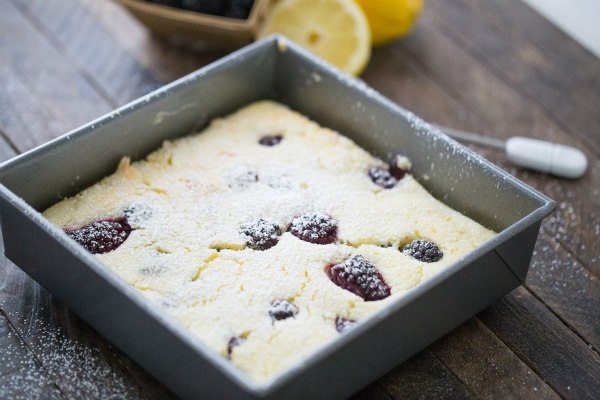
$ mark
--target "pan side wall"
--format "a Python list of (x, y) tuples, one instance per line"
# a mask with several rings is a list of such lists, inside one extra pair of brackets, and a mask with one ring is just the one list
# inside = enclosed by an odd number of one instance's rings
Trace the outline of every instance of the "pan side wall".
[(180, 396), (189, 399), (199, 398), (216, 399), (228, 398), (245, 399), (249, 395), (234, 384), (206, 359), (198, 356), (197, 351), (182, 341), (174, 339), (172, 332), (120, 290), (101, 276), (83, 260), (62, 245), (51, 235), (35, 223), (7, 200), (5, 196), (0, 196), (0, 225), (4, 242), (4, 250), (6, 257), (49, 291), (107, 339)]
[[(421, 295), (386, 317), (382, 316), (381, 323), (351, 341), (342, 351), (338, 351), (323, 359), (300, 375), (290, 384), (273, 393), (270, 399), (345, 398), (372, 382), (422, 349), (426, 347), (482, 310), (495, 300), (500, 298), (521, 284), (521, 279), (506, 265), (504, 261), (494, 249), (460, 270)], [(506, 245), (516, 249), (526, 251), (534, 245), (537, 235), (524, 231), (507, 241)], [(530, 261), (526, 257), (519, 261), (525, 265)], [(531, 228), (537, 232), (539, 223)]]
[[(397, 152), (412, 157), (415, 176), (438, 197), (473, 218), (497, 230), (507, 228), (542, 205), (541, 200), (504, 177), (501, 171), (482, 166), (480, 161), (436, 138), (406, 112), (395, 109), (367, 89), (338, 79), (327, 67), (302, 57), (292, 50), (281, 53), (274, 51), (274, 42), (268, 42), (238, 57), (191, 75), (176, 85), (73, 134), (72, 139), (55, 142), (0, 169), (0, 181), (34, 208), (43, 209), (65, 195), (73, 194), (111, 172), (123, 154), (139, 159), (160, 145), (163, 140), (183, 135), (203, 127), (212, 118), (226, 114), (254, 100), (274, 98), (307, 115), (321, 124), (339, 130), (376, 155), (385, 158)], [(316, 356), (314, 365), (304, 369), (270, 392), (255, 393), (238, 384), (210, 362), (212, 357), (205, 357), (146, 309), (150, 306), (132, 301), (130, 288), (115, 284), (98, 271), (88, 255), (83, 257), (56, 238), (48, 227), (32, 218), (27, 207), (17, 203), (11, 193), (0, 186), (0, 220), (7, 257), (54, 294), (97, 330), (180, 396), (187, 398), (258, 398), (263, 395), (272, 398), (334, 398), (347, 396), (383, 374), (520, 284), (525, 276), (539, 227), (539, 221), (529, 221), (530, 225), (489, 252), (402, 306), (377, 316), (380, 322), (354, 338), (342, 349)]]

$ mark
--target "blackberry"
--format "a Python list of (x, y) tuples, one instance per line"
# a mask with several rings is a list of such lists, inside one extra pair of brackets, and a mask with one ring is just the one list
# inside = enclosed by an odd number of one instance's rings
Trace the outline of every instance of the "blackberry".
[(132, 230), (125, 217), (111, 219), (100, 219), (79, 228), (71, 229), (65, 229), (65, 233), (93, 254), (100, 254), (112, 251), (125, 242)]
[(278, 144), (282, 141), (283, 137), (283, 136), (279, 134), (277, 135), (266, 135), (260, 138), (259, 140), (259, 144), (270, 147), (274, 146)]
[(354, 255), (338, 265), (327, 265), (326, 272), (331, 281), (340, 287), (351, 292), (367, 301), (374, 301), (383, 299), (391, 295), (391, 290), (384, 280), (378, 269), (361, 255)]
[(284, 320), (295, 316), (299, 312), (298, 307), (291, 302), (287, 300), (283, 299), (284, 300), (276, 300), (271, 303), (271, 307), (269, 311), (269, 314), (274, 321)]
[(325, 213), (317, 212), (315, 213), (307, 213), (293, 218), (288, 229), (292, 234), (301, 240), (312, 243), (319, 244), (327, 244), (335, 242), (337, 238), (337, 221)]
[(282, 233), (281, 229), (278, 224), (272, 221), (261, 218), (254, 222), (241, 225), (240, 232), (246, 239), (246, 245), (255, 250), (266, 250), (276, 245)]
[(414, 240), (409, 244), (402, 249), (402, 253), (406, 255), (414, 258), (420, 261), (430, 263), (439, 261), (443, 257), (443, 253), (435, 243), (429, 240)]
[(372, 182), (381, 187), (385, 189), (391, 189), (397, 184), (397, 180), (393, 176), (388, 169), (386, 169), (379, 167), (371, 167), (368, 172), (369, 177), (371, 178)]

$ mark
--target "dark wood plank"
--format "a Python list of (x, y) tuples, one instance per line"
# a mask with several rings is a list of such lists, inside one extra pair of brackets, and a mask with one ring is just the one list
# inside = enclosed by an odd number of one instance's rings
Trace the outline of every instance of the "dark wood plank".
[(351, 397), (350, 396), (350, 400), (394, 400), (378, 383), (375, 383), (360, 391)]
[(112, 107), (123, 104), (159, 87), (161, 83), (155, 79), (126, 51), (121, 47), (115, 44), (112, 39), (97, 22), (96, 17), (75, 1), (69, 1), (67, 7), (64, 0), (23, 0), (18, 2), (21, 11), (53, 45), (63, 56), (68, 63), (76, 67), (79, 72)]
[[(45, 398), (60, 399), (66, 399), (59, 389), (47, 370), (43, 368), (33, 352), (14, 329), (4, 313), (0, 313), (0, 398), (7, 399)], [(0, 309), (4, 305), (0, 300)]]
[[(571, 78), (572, 74), (564, 73), (550, 60), (526, 38), (517, 34), (506, 25), (500, 26), (485, 17), (494, 13), (482, 13), (477, 11), (479, 2), (468, 0), (445, 1), (435, 0), (428, 3), (430, 13), (446, 35), (452, 38), (471, 51), (500, 77), (511, 85), (531, 101), (539, 104), (547, 110), (550, 117), (566, 130), (583, 138), (596, 153), (600, 155), (600, 144), (597, 133), (597, 128), (600, 124), (600, 113), (597, 112), (600, 105), (600, 95), (589, 88), (589, 85), (581, 84)], [(597, 68), (596, 74), (600, 73), (600, 60), (590, 56), (578, 61), (589, 63)]]
[[(461, 105), (445, 117), (436, 110), (432, 119), (453, 126), (502, 138), (507, 138), (513, 135), (524, 135), (573, 145), (582, 149), (587, 154), (590, 164), (588, 173), (581, 180), (571, 181), (522, 170), (508, 164), (501, 153), (480, 148), (476, 150), (554, 199), (565, 204), (544, 225), (574, 254), (596, 275), (600, 277), (600, 263), (597, 259), (600, 249), (600, 242), (597, 238), (596, 226), (600, 226), (600, 177), (600, 160), (597, 155), (587, 150), (585, 142), (574, 137), (552, 121), (541, 107), (530, 101), (500, 79), (482, 63), (436, 29), (436, 19), (426, 12), (422, 22), (411, 37), (392, 46), (395, 65), (402, 62), (411, 66), (413, 71), (406, 79), (414, 80), (415, 76), (426, 75), (432, 80), (431, 86), (439, 86), (438, 90), (451, 94), (452, 101)], [(399, 102), (409, 102), (415, 112), (427, 112), (428, 106), (407, 97), (404, 90), (397, 98)], [(448, 97), (432, 97), (427, 95), (426, 99), (434, 99), (431, 103), (449, 103)], [(380, 87), (385, 90), (385, 83), (381, 82)]]
[(0, 0), (0, 35), (3, 39), (0, 48), (0, 83), (3, 88), (0, 98), (0, 103), (4, 106), (0, 123), (0, 130), (6, 134), (21, 151), (27, 150), (94, 118), (110, 110), (110, 106), (99, 96), (88, 82), (80, 76), (74, 68), (66, 62), (56, 50), (46, 44), (44, 37), (34, 30), (27, 21), (9, 0)]
[[(367, 82), (381, 89), (387, 95), (413, 110), (427, 114), (427, 118), (439, 121), (452, 121), (456, 116), (465, 115), (470, 120), (477, 121), (478, 115), (471, 113), (467, 113), (465, 108), (460, 101), (445, 91), (425, 74), (423, 69), (406, 61), (406, 57), (399, 57), (393, 47), (376, 51), (368, 70), (364, 77)], [(515, 357), (508, 348), (504, 347), (505, 355), (497, 355), (505, 361), (504, 371), (519, 371), (523, 368), (527, 368), (533, 382), (542, 382), (537, 386), (533, 385), (529, 387), (534, 394), (533, 387), (543, 388), (543, 379), (538, 376)], [(491, 355), (485, 350), (498, 347), (498, 339), (484, 327), (480, 327), (479, 337), (484, 338), (485, 345), (481, 344), (477, 349), (482, 354)], [(447, 365), (455, 376), (468, 376), (473, 374), (473, 370), (467, 369), (465, 364), (455, 363), (451, 366)], [(514, 396), (519, 390), (525, 390), (525, 387), (513, 387), (507, 384), (502, 388)], [(515, 374), (506, 377), (507, 381), (521, 382), (519, 375)], [(467, 357), (461, 347), (455, 347), (453, 350)], [(541, 390), (540, 394), (548, 393)], [(472, 360), (476, 363), (477, 359)]]
[[(0, 162), (10, 159), (16, 155), (18, 151), (12, 142), (11, 143), (6, 134), (0, 129)], [(0, 108), (5, 109), (2, 105), (2, 97), (0, 94)], [(0, 113), (0, 126), (2, 123), (2, 116)], [(0, 88), (2, 84), (0, 81)]]
[(16, 373), (0, 376), (0, 395), (3, 399), (26, 400), (33, 399), (56, 400), (64, 400), (68, 398), (52, 383), (46, 383), (43, 377), (43, 373), (38, 366), (34, 365)]
[[(42, 143), (109, 110), (112, 106), (103, 96), (99, 95), (94, 85), (85, 79), (40, 32), (40, 27), (34, 28), (29, 20), (10, 2), (2, 0), (3, 11), (0, 15), (0, 38), (12, 38), (0, 46), (1, 69), (0, 80), (3, 89), (0, 93), (0, 104), (7, 106), (0, 115), (0, 131), (12, 140), (18, 150), (23, 151)], [(13, 265), (3, 261), (0, 270), (0, 303), (10, 322), (41, 364), (42, 369), (50, 372), (57, 387), (72, 398), (85, 389), (88, 396), (103, 388), (118, 387), (121, 394), (126, 386), (128, 397), (163, 398), (169, 396), (167, 390), (121, 354), (113, 349), (93, 331)], [(52, 367), (58, 357), (67, 357), (74, 367), (68, 372)], [(26, 379), (31, 369), (22, 369), (15, 372), (11, 380)], [(80, 352), (93, 355), (88, 359), (76, 358), (72, 351), (74, 345)], [(62, 331), (63, 336), (49, 347), (48, 335), (60, 336)], [(99, 376), (91, 376), (90, 370), (105, 371)], [(0, 146), (1, 150), (10, 152), (10, 147)]]
[(600, 278), (600, 159), (592, 157), (588, 173), (578, 185), (569, 184), (559, 185), (550, 182), (544, 186), (544, 191), (553, 193), (559, 204), (554, 213), (542, 223), (545, 231), (560, 243), (587, 269), (598, 279)]
[(551, 22), (531, 8), (525, 2), (510, 0), (496, 0), (481, 2), (469, 1), (469, 5), (474, 8), (489, 21), (513, 35), (518, 35), (521, 40), (526, 40), (529, 44), (533, 45), (550, 61), (551, 73), (564, 79), (570, 79), (576, 82), (577, 87), (585, 87), (596, 94), (600, 93), (600, 79), (598, 59), (586, 49), (561, 30), (556, 28)]
[[(2, 113), (0, 113), (0, 129), (5, 137), (13, 143), (12, 147), (16, 147), (19, 152), (28, 150), (43, 142), (48, 140), (49, 134), (62, 132), (72, 128), (64, 120), (45, 108), (39, 105), (35, 94), (26, 86), (21, 77), (17, 75), (11, 66), (4, 64), (0, 64), (0, 84), (3, 89), (0, 93), (0, 103), (2, 107)], [(0, 45), (0, 54), (3, 52)]]
[(78, 69), (113, 106), (119, 105), (136, 98), (162, 85), (195, 70), (224, 55), (224, 51), (195, 51), (191, 48), (183, 46), (174, 46), (153, 36), (122, 7), (111, 1), (70, 0), (68, 8), (61, 7), (63, 0), (41, 1), (19, 0), (20, 7), (61, 52), (68, 61), (76, 65)]
[(511, 398), (531, 399), (535, 398), (552, 399), (560, 399), (559, 395), (548, 386), (541, 377), (534, 372), (524, 363), (491, 331), (480, 321), (476, 319), (472, 319), (441, 339), (432, 346), (432, 350), (443, 363), (458, 376), (462, 383), (480, 398), (494, 399)]
[(559, 318), (569, 326), (589, 344), (596, 352), (600, 351), (600, 281), (591, 275), (577, 259), (564, 249), (564, 247), (546, 232), (542, 232), (538, 239), (533, 258), (527, 278), (526, 285), (537, 298), (542, 300)]
[[(421, 63), (414, 61), (409, 51), (381, 49), (365, 74), (365, 79), (389, 96), (419, 113), (426, 114), (428, 118), (446, 123), (451, 122), (473, 124), (462, 127), (469, 129), (469, 126), (494, 127), (499, 126), (489, 121), (502, 121), (502, 116), (511, 107), (502, 107), (497, 116), (488, 115), (477, 106), (478, 102), (494, 107), (494, 96), (498, 90), (508, 93), (508, 99), (518, 101), (517, 106), (528, 103), (482, 67), (478, 69), (471, 68), (468, 64), (478, 66), (477, 60), (470, 58), (460, 66), (453, 62), (465, 52), (451, 45), (444, 53), (439, 46), (434, 49), (427, 47), (419, 54)], [(587, 280), (593, 278), (586, 276), (584, 282), (573, 283), (569, 296), (569, 306), (552, 310), (562, 314), (561, 319), (570, 319), (572, 325), (592, 341), (593, 317), (578, 315), (569, 311), (582, 307), (593, 308), (598, 306), (598, 301), (587, 304), (589, 297), (578, 295), (579, 285), (590, 284)], [(553, 178), (533, 173), (529, 173), (512, 168), (513, 172), (544, 191), (551, 189), (556, 193), (556, 186), (565, 192), (575, 193), (571, 198), (581, 195), (585, 204), (593, 204), (592, 194), (586, 194), (587, 187), (585, 180), (576, 182), (558, 182)], [(447, 74), (460, 75), (464, 74), (474, 82), (475, 89), (465, 88), (461, 90), (480, 96), (490, 93), (490, 99), (486, 104), (485, 97), (475, 98), (473, 102), (467, 102), (460, 94), (461, 89), (445, 83), (436, 73), (445, 67), (449, 72), (441, 77), (452, 83), (459, 78)], [(545, 290), (543, 294), (538, 291), (540, 297), (548, 296), (555, 307), (564, 295)], [(392, 61), (381, 69), (377, 64), (379, 53), (384, 58)], [(598, 172), (595, 166), (586, 178), (593, 182), (598, 180)], [(497, 154), (490, 153), (495, 162), (506, 165), (505, 161)], [(552, 131), (565, 141), (565, 136), (555, 125)], [(447, 56), (444, 60), (453, 59), (444, 66), (442, 60), (436, 60), (438, 55)], [(538, 265), (543, 265), (544, 261), (543, 253), (538, 253)], [(592, 246), (597, 245), (593, 235), (587, 238)], [(555, 320), (556, 328), (561, 329), (565, 327), (560, 321)], [(543, 111), (538, 111), (536, 121), (544, 117)], [(544, 276), (544, 270), (536, 270), (539, 279)], [(457, 375), (468, 372), (464, 370), (452, 370)], [(545, 285), (554, 285), (552, 278), (548, 278)], [(535, 306), (544, 307), (538, 300)], [(505, 126), (501, 133), (508, 134)], [(453, 350), (459, 352), (462, 348), (458, 347)], [(458, 83), (466, 83), (464, 78)], [(567, 227), (560, 228), (565, 233)], [(564, 190), (563, 184), (570, 188)], [(427, 39), (433, 37), (428, 33)], [(591, 260), (596, 256), (589, 255)], [(553, 123), (546, 119), (547, 124)], [(587, 216), (581, 215), (582, 220)], [(432, 64), (437, 68), (430, 68)]]
[(77, 0), (93, 14), (94, 14), (106, 33), (111, 35), (119, 46), (125, 49), (149, 71), (163, 82), (170, 82), (207, 64), (227, 54), (227, 50), (211, 49), (196, 49), (188, 43), (179, 43), (158, 38), (150, 33), (146, 27), (136, 21), (131, 14), (115, 2), (108, 0)]
[[(410, 63), (413, 58), (425, 59), (420, 65), (424, 70), (431, 71), (430, 75), (444, 81), (439, 85), (447, 86), (458, 95), (453, 99), (462, 99), (466, 109), (477, 110), (477, 115), (484, 114), (488, 120), (501, 121), (505, 115), (516, 128), (526, 130), (528, 126), (538, 127), (530, 130), (534, 135), (547, 132), (558, 140), (573, 144), (573, 140), (551, 123), (540, 111), (533, 108), (508, 87), (478, 65), (477, 61), (471, 58), (447, 39), (430, 28), (420, 28), (413, 37), (396, 47), (402, 59)], [(600, 187), (600, 165), (597, 157), (588, 153), (592, 164), (586, 177), (578, 181), (559, 180), (538, 174), (517, 170), (513, 173), (560, 202), (557, 212), (544, 222), (545, 229), (569, 247), (577, 256), (568, 258), (573, 262), (563, 264), (570, 267), (578, 258), (585, 261), (591, 271), (598, 275), (600, 246), (598, 239), (600, 218), (596, 210), (600, 209), (600, 198), (596, 188)], [(572, 326), (597, 346), (599, 333), (590, 327), (599, 304), (592, 301), (590, 285), (594, 286), (597, 281), (583, 271), (574, 273), (577, 283), (570, 279), (567, 284), (570, 291), (556, 292), (555, 276), (546, 276), (547, 272), (541, 268), (532, 268), (531, 276), (535, 274), (537, 283), (535, 292)], [(533, 266), (550, 264), (559, 255), (545, 256), (539, 251), (540, 258)], [(488, 127), (496, 137), (507, 136), (506, 127), (500, 127), (496, 132), (497, 124), (490, 123)], [(484, 153), (496, 162), (507, 167), (506, 162), (490, 151)], [(484, 94), (494, 92), (486, 101)], [(471, 118), (468, 124), (476, 124), (475, 118)], [(585, 314), (575, 310), (588, 310)], [(557, 304), (564, 304), (561, 308), (557, 309)], [(459, 88), (464, 88), (459, 94)]]
[(455, 375), (451, 373), (441, 361), (429, 350), (424, 350), (386, 375), (379, 381), (383, 388), (395, 399), (473, 399), (477, 398), (476, 394), (472, 393)]
[[(27, 347), (23, 341), (17, 336), (9, 322), (3, 314), (0, 314), (0, 349), (2, 349), (0, 356), (0, 376), (6, 375), (30, 365), (34, 362), (34, 357), (32, 352)], [(0, 385), (0, 395), (3, 391), (3, 389)]]
[(13, 373), (13, 380), (37, 380), (48, 383), (53, 382), (67, 397), (110, 398), (168, 398), (172, 395), (163, 387), (111, 346), (92, 329), (25, 274), (4, 258), (0, 265), (0, 304), (15, 331), (31, 351), (47, 376), (30, 368), (22, 369)]
[[(468, 124), (464, 128), (481, 126), (496, 127), (494, 123), (485, 121), (500, 121), (502, 115), (511, 115), (508, 104), (512, 102), (521, 107), (528, 107), (522, 99), (485, 70), (477, 67), (477, 60), (466, 57), (464, 53), (434, 31), (428, 30), (417, 30), (413, 39), (377, 52), (364, 78), (390, 97), (418, 113), (426, 113), (429, 119), (452, 125)], [(532, 173), (512, 168), (513, 173), (552, 197), (567, 204), (577, 203), (578, 209), (570, 206), (551, 217), (544, 223), (553, 230), (560, 230), (562, 240), (567, 239), (567, 243), (577, 243), (577, 249), (587, 245), (589, 249), (578, 254), (580, 258), (588, 258), (591, 268), (600, 249), (594, 229), (593, 222), (598, 217), (593, 214), (599, 200), (588, 188), (592, 186), (600, 187), (600, 165), (597, 160), (584, 179), (575, 182), (560, 180), (542, 174)], [(588, 277), (568, 287), (572, 289), (568, 298), (569, 306), (554, 310), (575, 329), (581, 329), (578, 333), (591, 342), (595, 341), (591, 329), (585, 327), (590, 325), (590, 317), (568, 311), (588, 307), (589, 297), (577, 289), (579, 284), (586, 285)], [(558, 294), (549, 288), (554, 284), (553, 279), (544, 277), (545, 270), (537, 268), (535, 272), (539, 281), (537, 293), (543, 301), (547, 298), (551, 306), (566, 302), (563, 294)], [(464, 99), (461, 95), (448, 95), (458, 90), (465, 83), (461, 73), (443, 72), (445, 64), (450, 71), (461, 71), (471, 77), (472, 87), (464, 90), (467, 94), (473, 92), (474, 101)], [(493, 161), (512, 170), (501, 154), (483, 150), (484, 154)], [(483, 101), (478, 93), (493, 91), (497, 96), (489, 100), (484, 110), (480, 112), (481, 107), (477, 103)], [(426, 61), (419, 63), (410, 51), (414, 47), (425, 49), (421, 55)], [(552, 262), (541, 251), (536, 259), (541, 264)], [(528, 118), (514, 124), (523, 127), (534, 123)], [(394, 76), (385, 70), (392, 63), (397, 72)], [(555, 136), (564, 140), (561, 132), (554, 127)], [(548, 290), (539, 290), (542, 284), (549, 285)], [(509, 133), (505, 131), (499, 131), (498, 138)], [(450, 56), (449, 51), (453, 56), (453, 61), (444, 63)], [(467, 115), (465, 122), (460, 120), (460, 115)], [(498, 107), (498, 111), (490, 112), (485, 110)], [(568, 213), (569, 218), (560, 217), (562, 213)], [(543, 113), (535, 121), (542, 121)], [(585, 222), (592, 219), (592, 227)], [(464, 60), (459, 65), (458, 60)], [(421, 46), (415, 45), (414, 40)]]
[[(4, 301), (0, 299), (0, 398), (34, 398), (63, 399), (65, 398), (48, 374), (41, 366), (35, 355), (27, 345), (19, 336), (3, 312), (6, 308)], [(3, 89), (0, 93), (0, 107), (3, 111), (0, 115), (0, 126), (18, 127), (28, 129), (35, 124), (36, 118), (32, 115), (32, 124), (23, 124), (19, 117), (20, 112), (14, 112), (15, 107), (21, 110), (27, 109), (27, 105), (32, 106), (29, 112), (42, 111), (34, 101), (28, 102), (29, 94), (19, 81), (10, 78), (12, 74), (5, 73), (8, 65), (0, 65), (0, 85)], [(4, 131), (0, 130), (0, 163), (16, 155), (19, 150), (13, 144), (8, 141), (8, 137)], [(0, 261), (0, 268), (1, 286), (11, 280), (8, 276), (4, 262)], [(12, 97), (16, 98), (21, 97), (27, 104), (13, 104)]]
[(524, 288), (519, 288), (481, 313), (478, 317), (522, 360), (545, 380), (548, 385), (561, 396), (568, 399), (597, 399), (600, 382), (600, 355), (580, 339), (541, 303)]
[(49, 374), (41, 365), (35, 357), (33, 353), (26, 345), (16, 334), (7, 319), (1, 315), (0, 328), (0, 338), (2, 353), (0, 357), (0, 398), (5, 399), (24, 399), (39, 398), (66, 399)]

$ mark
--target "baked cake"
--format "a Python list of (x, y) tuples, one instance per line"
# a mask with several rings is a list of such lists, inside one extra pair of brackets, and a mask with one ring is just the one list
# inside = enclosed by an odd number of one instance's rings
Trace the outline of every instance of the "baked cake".
[(266, 100), (250, 105), (225, 118), (214, 120), (204, 132), (168, 142), (144, 160), (132, 163), (125, 157), (113, 175), (44, 211), (45, 216), (93, 254), (112, 271), (134, 287), (200, 339), (260, 383), (266, 381), (340, 335), (492, 237), (494, 233), (433, 198), (410, 174), (410, 160), (398, 156), (391, 166), (374, 157), (342, 135), (322, 127), (282, 105)]

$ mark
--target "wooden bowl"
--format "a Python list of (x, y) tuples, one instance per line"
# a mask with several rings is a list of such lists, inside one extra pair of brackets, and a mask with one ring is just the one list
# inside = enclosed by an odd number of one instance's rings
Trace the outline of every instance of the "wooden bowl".
[(211, 15), (176, 8), (153, 3), (143, 0), (119, 0), (132, 14), (152, 31), (161, 36), (171, 36), (182, 37), (194, 40), (198, 40), (211, 47), (238, 47), (255, 40), (261, 23), (268, 9), (270, 0), (255, 0), (253, 6), (247, 19), (237, 19)]

